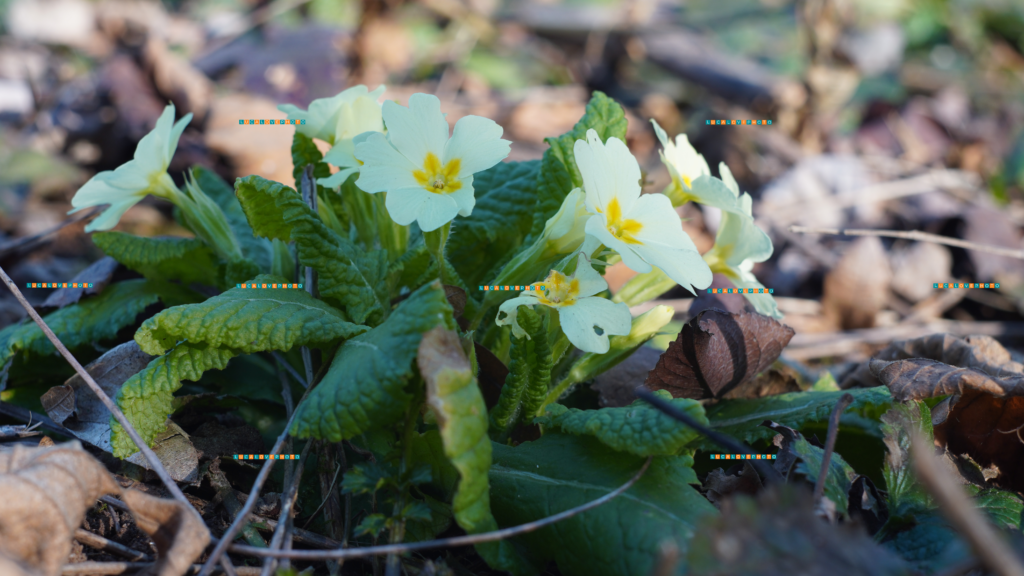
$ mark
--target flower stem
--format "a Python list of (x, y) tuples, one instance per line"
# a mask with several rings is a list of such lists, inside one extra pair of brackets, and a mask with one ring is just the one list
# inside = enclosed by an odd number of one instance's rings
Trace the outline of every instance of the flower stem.
[(443, 284), (447, 284), (452, 285), (457, 284), (449, 277), (444, 256), (444, 252), (451, 228), (451, 221), (437, 229), (429, 232), (423, 232), (424, 239), (427, 247), (433, 256), (438, 268), (439, 277)]

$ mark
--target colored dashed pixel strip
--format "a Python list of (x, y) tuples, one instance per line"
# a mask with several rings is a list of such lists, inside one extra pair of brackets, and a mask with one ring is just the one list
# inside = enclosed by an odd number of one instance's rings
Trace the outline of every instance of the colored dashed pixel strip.
[(942, 288), (993, 288), (997, 289), (1000, 287), (999, 283), (934, 283), (933, 287), (937, 289)]
[(289, 284), (267, 283), (247, 283), (235, 285), (237, 288), (252, 289), (256, 289), (260, 288), (265, 289), (303, 289), (303, 284)]
[(268, 460), (266, 459), (275, 460), (273, 459), (282, 460), (296, 460), (300, 459), (300, 454), (280, 454), (276, 455), (270, 454), (235, 454), (232, 459), (239, 460)]
[(543, 287), (525, 286), (511, 286), (507, 285), (503, 286), (499, 285), (489, 285), (487, 286), (481, 286), (478, 288), (482, 291), (503, 291), (540, 290), (547, 290)]
[(27, 283), (26, 288), (89, 288), (93, 287), (93, 283), (85, 283), (75, 282), (69, 283), (66, 282), (62, 283)]
[(772, 454), (711, 454), (709, 459), (716, 460), (739, 460), (768, 459), (772, 460), (776, 459), (776, 455)]
[(767, 288), (709, 288), (706, 293), (715, 294), (732, 294), (755, 293), (766, 293), (773, 294), (773, 289)]
[(305, 119), (300, 120), (294, 119), (289, 120), (287, 119), (261, 119), (257, 120), (251, 119), (248, 120), (240, 119), (238, 124), (243, 125), (291, 125), (306, 124)]
[(773, 121), (769, 120), (734, 119), (728, 120), (717, 119), (719, 120), (706, 120), (706, 125), (771, 125)]

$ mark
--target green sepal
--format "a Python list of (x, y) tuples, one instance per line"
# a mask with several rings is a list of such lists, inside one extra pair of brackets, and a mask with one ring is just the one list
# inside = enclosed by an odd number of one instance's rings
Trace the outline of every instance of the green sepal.
[(502, 388), (498, 403), (490, 412), (490, 436), (497, 441), (504, 441), (519, 422), (529, 424), (546, 397), (550, 383), (552, 365), (551, 352), (548, 342), (548, 334), (544, 319), (545, 314), (537, 312), (530, 307), (522, 306), (518, 312), (517, 321), (528, 336), (521, 338), (513, 338), (510, 351), (509, 373)]

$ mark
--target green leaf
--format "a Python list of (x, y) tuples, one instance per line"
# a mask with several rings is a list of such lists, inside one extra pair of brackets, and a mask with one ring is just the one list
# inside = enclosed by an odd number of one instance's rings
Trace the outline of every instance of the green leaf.
[(419, 289), (399, 305), (381, 325), (344, 343), (337, 352), (323, 380), (297, 408), (299, 412), (292, 432), (296, 437), (326, 439), (336, 442), (361, 434), (372, 427), (386, 427), (401, 419), (412, 396), (404, 388), (413, 373), (412, 364), (422, 335), (437, 325), (453, 326), (452, 311), (439, 282), (434, 282)]
[(103, 252), (128, 268), (141, 274), (148, 279), (163, 280), (177, 280), (187, 285), (193, 283), (224, 287), (224, 265), (219, 264), (214, 253), (202, 240), (183, 238), (147, 238), (116, 231), (92, 233), (92, 240)]
[(368, 515), (355, 527), (355, 535), (368, 535), (376, 537), (389, 525), (386, 517), (382, 514), (377, 513)]
[[(46, 323), (60, 340), (70, 349), (86, 344), (115, 338), (121, 329), (134, 324), (138, 315), (161, 299), (167, 304), (194, 301), (198, 295), (186, 289), (147, 280), (137, 279), (111, 284), (96, 296), (85, 298), (75, 304), (64, 307), (43, 317)], [(0, 369), (19, 352), (26, 354), (48, 355), (57, 351), (35, 323), (24, 323), (9, 326), (0, 332)]]
[[(514, 539), (516, 543), (539, 569), (554, 559), (561, 574), (568, 576), (646, 576), (651, 574), (663, 542), (670, 539), (684, 554), (702, 516), (716, 513), (715, 508), (689, 484), (697, 483), (690, 456), (655, 457), (642, 478), (623, 494), (595, 509)], [(494, 462), (490, 472), (492, 505), (500, 526), (512, 526), (538, 520), (583, 504), (605, 495), (628, 481), (643, 465), (645, 458), (610, 450), (594, 438), (571, 436), (552, 432), (535, 441), (512, 447), (494, 444)]]
[(911, 460), (911, 431), (916, 428), (930, 441), (933, 437), (933, 433), (930, 408), (923, 402), (912, 401), (905, 403), (895, 403), (881, 418), (885, 444), (888, 452), (883, 470), (888, 496), (888, 506), (891, 522), (910, 520), (914, 514), (934, 509), (936, 505), (931, 497), (916, 480)]
[[(771, 429), (758, 425), (766, 419), (796, 429), (805, 423), (827, 419), (837, 400), (845, 393), (853, 394), (854, 400), (848, 410), (854, 412), (891, 404), (892, 400), (888, 390), (883, 386), (833, 392), (815, 392), (811, 391), (797, 392), (746, 400), (724, 400), (706, 409), (710, 427), (745, 442), (750, 442), (771, 437), (775, 434)], [(718, 451), (719, 447), (703, 437), (694, 446), (701, 450)]]
[[(859, 476), (837, 451), (832, 453), (824, 486), (824, 493), (836, 506), (836, 510), (841, 514), (847, 515), (850, 485)], [(795, 471), (805, 476), (810, 483), (816, 483), (821, 467), (824, 450), (812, 445), (800, 434), (790, 446), (800, 459)]]
[[(243, 256), (252, 261), (265, 273), (271, 272), (272, 247), (266, 239), (255, 236), (233, 188), (215, 173), (208, 169), (195, 166), (192, 170), (193, 177), (199, 186), (222, 210), (240, 246)], [(245, 279), (250, 278), (256, 274), (250, 274)]]
[(301, 181), (303, 170), (307, 164), (314, 164), (314, 180), (321, 178), (326, 178), (330, 176), (330, 168), (323, 160), (323, 155), (312, 139), (312, 138), (297, 131), (294, 134), (291, 149), (291, 153), (293, 164), (293, 177), (297, 185)]
[[(183, 342), (174, 347), (170, 352), (151, 361), (147, 367), (127, 380), (118, 392), (115, 401), (126, 417), (147, 444), (152, 445), (155, 439), (166, 428), (166, 419), (172, 411), (173, 393), (180, 388), (182, 380), (197, 381), (206, 370), (226, 368), (228, 362), (235, 354), (230, 351), (213, 348), (202, 344)], [(126, 458), (139, 450), (115, 418), (111, 417), (111, 441), (114, 455), (120, 458)]]
[(552, 365), (551, 351), (548, 342), (548, 334), (542, 314), (526, 306), (519, 308), (517, 321), (528, 336), (521, 338), (513, 338), (510, 351), (509, 372), (497, 403), (490, 413), (490, 434), (493, 439), (504, 442), (515, 426), (521, 422), (530, 424), (533, 417), (542, 405), (549, 388)]
[[(437, 421), (446, 456), (459, 473), (460, 479), (452, 501), (453, 514), (458, 525), (471, 535), (496, 530), (497, 524), (490, 510), (490, 495), (488, 483), (488, 470), (491, 464), (492, 446), (487, 434), (488, 418), (483, 397), (456, 333), (446, 326), (439, 326), (425, 334), (418, 348), (418, 366), (427, 388), (427, 402)], [(494, 568), (519, 573), (527, 571), (527, 566), (515, 553), (508, 542), (490, 542), (477, 546), (478, 553)]]
[[(545, 416), (538, 417), (535, 421), (547, 429), (557, 429), (563, 433), (592, 436), (615, 450), (641, 456), (665, 456), (679, 454), (684, 447), (700, 435), (691, 428), (682, 424), (639, 399), (630, 406), (592, 410), (571, 409), (559, 404), (549, 405)], [(707, 421), (701, 402), (690, 399), (673, 399), (667, 391), (660, 390), (655, 393), (695, 420), (706, 425)]]
[(627, 127), (627, 121), (623, 110), (620, 105), (600, 91), (595, 91), (587, 107), (584, 115), (569, 132), (558, 137), (544, 139), (551, 146), (544, 153), (536, 186), (537, 201), (534, 208), (531, 238), (541, 234), (548, 219), (555, 214), (565, 198), (572, 189), (583, 186), (583, 181), (575, 161), (573, 149), (576, 141), (581, 139), (585, 140), (588, 129), (594, 129), (603, 142), (613, 136), (625, 142)]
[(367, 251), (357, 248), (353, 243), (331, 231), (303, 201), (295, 191), (278, 183), (254, 176), (237, 180), (237, 195), (256, 233), (264, 237), (296, 242), (301, 263), (317, 270), (321, 296), (341, 305), (356, 323), (379, 324), (387, 315), (390, 309), (387, 281), (387, 254), (382, 250)]
[[(540, 167), (540, 161), (502, 162), (487, 170), (474, 175), (473, 185), (476, 198), (476, 203), (471, 216), (454, 220), (446, 250), (448, 259), (454, 263), (455, 269), (469, 286), (490, 284), (499, 268), (518, 248), (531, 229), (535, 200), (535, 186)], [(532, 280), (520, 280), (520, 284), (525, 283)]]
[[(141, 348), (149, 354), (160, 355), (182, 340), (243, 353), (272, 350), (286, 351), (296, 346), (323, 346), (340, 339), (347, 339), (367, 331), (367, 327), (349, 323), (340, 312), (323, 302), (315, 299), (304, 290), (292, 289), (258, 289), (234, 288), (201, 303), (170, 308), (145, 321), (134, 337)], [(255, 283), (284, 283), (284, 279), (262, 274), (251, 281)]]
[(435, 497), (444, 501), (450, 501), (453, 495), (459, 479), (459, 472), (446, 457), (444, 451), (444, 445), (439, 431), (435, 429), (413, 437), (411, 462), (413, 466), (425, 465), (430, 467), (431, 479), (429, 484), (419, 488), (430, 490)]

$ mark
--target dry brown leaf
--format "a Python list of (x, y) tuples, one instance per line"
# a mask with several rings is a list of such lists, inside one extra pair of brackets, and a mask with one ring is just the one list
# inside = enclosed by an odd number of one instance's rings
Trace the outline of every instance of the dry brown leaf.
[(979, 370), (950, 365), (939, 361), (923, 358), (913, 358), (899, 361), (870, 360), (870, 366), (872, 371), (879, 380), (889, 388), (894, 399), (898, 401), (917, 400), (953, 394), (963, 394), (971, 390), (984, 392), (996, 397), (1019, 396), (1024, 395), (1024, 375), (1019, 374), (994, 377)]
[(723, 399), (746, 399), (759, 398), (793, 392), (800, 392), (801, 388), (790, 370), (784, 370), (768, 369), (753, 379), (745, 382), (723, 395)]
[(448, 301), (453, 309), (453, 316), (456, 320), (461, 317), (463, 313), (467, 299), (466, 291), (456, 286), (444, 285), (445, 294)]
[(836, 326), (842, 329), (854, 329), (874, 326), (876, 316), (883, 308), (889, 296), (889, 289), (892, 275), (886, 253), (880, 240), (876, 237), (861, 237), (854, 241), (844, 254), (838, 263), (825, 277), (822, 301), (824, 314)]
[(294, 130), (292, 126), (241, 125), (237, 122), (241, 119), (283, 118), (284, 114), (277, 110), (275, 102), (266, 98), (241, 94), (229, 94), (215, 98), (211, 108), (206, 128), (206, 143), (210, 149), (226, 156), (238, 174), (253, 174), (294, 187), (290, 151)]
[(624, 360), (607, 371), (597, 376), (591, 388), (598, 392), (600, 405), (604, 407), (622, 407), (630, 405), (636, 400), (635, 389), (646, 380), (649, 373), (657, 365), (662, 353), (657, 349), (646, 346), (641, 346), (632, 354)]
[[(932, 334), (919, 338), (895, 341), (881, 351), (874, 355), (873, 359), (881, 361), (894, 361), (918, 358), (929, 359), (964, 368), (971, 368), (996, 377), (1011, 376), (1024, 373), (1024, 357), (1019, 353), (1009, 351), (992, 337), (975, 335), (961, 338), (948, 334)], [(845, 389), (855, 387), (872, 387), (884, 384), (872, 372), (871, 361), (863, 363), (843, 381), (841, 388)]]
[(157, 546), (159, 557), (151, 573), (161, 576), (181, 576), (209, 543), (209, 532), (195, 511), (174, 501), (155, 498), (134, 490), (123, 491), (103, 466), (82, 449), (80, 442), (73, 441), (51, 447), (29, 449), (16, 444), (12, 450), (0, 451), (0, 516), (0, 574), (24, 574), (34, 576), (56, 576), (70, 553), (75, 530), (81, 526), (87, 511), (101, 495), (120, 494), (132, 511), (138, 525), (152, 537)]
[(948, 417), (940, 424), (935, 425), (934, 431), (936, 443), (945, 447), (950, 455), (965, 455), (977, 465), (978, 469), (974, 469), (961, 458), (956, 462), (965, 480), (976, 484), (988, 482), (997, 487), (1018, 492), (1024, 491), (1024, 442), (1021, 432), (1024, 427), (1024, 397), (1000, 398), (978, 390), (966, 390), (953, 404)]
[(160, 100), (142, 71), (128, 55), (116, 55), (108, 61), (101, 72), (101, 86), (109, 95), (116, 107), (118, 115), (118, 123), (125, 127), (130, 138), (135, 141), (141, 140), (155, 125), (166, 104)]
[(102, 290), (110, 281), (118, 265), (117, 261), (109, 257), (105, 257), (90, 265), (84, 270), (76, 275), (70, 282), (88, 283), (93, 285), (88, 288), (61, 288), (51, 293), (41, 306), (60, 308), (78, 302), (84, 294), (95, 294)]
[(744, 462), (738, 474), (729, 474), (720, 468), (714, 470), (709, 473), (704, 484), (706, 496), (710, 502), (718, 507), (723, 500), (736, 493), (755, 495), (763, 488), (760, 477), (754, 469), (750, 462)]
[[(754, 310), (747, 299), (742, 294), (710, 294), (705, 291), (700, 291), (690, 306), (688, 312), (690, 318), (696, 317), (701, 311), (712, 309), (722, 310), (733, 313), (738, 313)], [(734, 284), (725, 276), (721, 274), (714, 274), (712, 283), (708, 288), (733, 288)]]
[(213, 83), (201, 72), (196, 69), (184, 58), (170, 51), (163, 40), (151, 36), (147, 42), (143, 52), (143, 58), (147, 67), (151, 72), (158, 90), (175, 103), (181, 114), (192, 112), (197, 121), (202, 121), (208, 112), (213, 92)]
[(916, 242), (907, 248), (894, 251), (890, 259), (893, 274), (892, 289), (910, 301), (915, 303), (923, 300), (934, 292), (933, 283), (949, 282), (951, 277), (952, 257), (948, 248), (938, 244), (927, 242)]
[(771, 365), (779, 356), (794, 334), (793, 330), (771, 318), (752, 312), (736, 314), (715, 310), (706, 310), (688, 322), (647, 377), (646, 384), (651, 390), (666, 389), (675, 397), (701, 398), (720, 397), (742, 383), (752, 379)]

